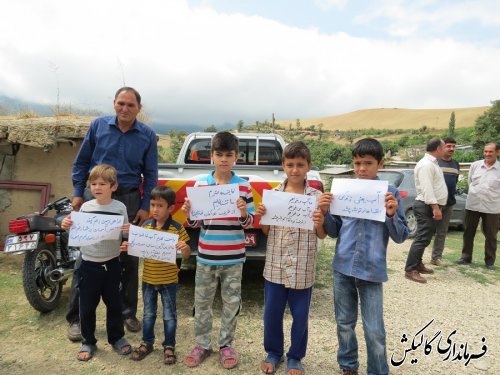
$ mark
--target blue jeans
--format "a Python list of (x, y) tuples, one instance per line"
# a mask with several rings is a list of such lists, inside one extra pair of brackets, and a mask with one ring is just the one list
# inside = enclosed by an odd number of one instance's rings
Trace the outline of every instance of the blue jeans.
[(369, 282), (342, 274), (334, 270), (334, 307), (337, 326), (337, 331), (339, 346), (337, 358), (339, 365), (342, 369), (355, 369), (359, 368), (358, 353), (358, 346), (355, 331), (358, 315), (358, 295), (360, 300), (363, 327), (367, 350), (367, 375), (388, 374), (389, 372), (386, 356), (386, 336), (383, 318), (383, 287), (382, 283)]
[(176, 293), (178, 285), (176, 284), (166, 284), (154, 285), (143, 282), (142, 285), (143, 301), (144, 305), (143, 328), (143, 342), (147, 344), (154, 344), (155, 338), (154, 329), (157, 313), (157, 296), (160, 294), (163, 308), (164, 340), (161, 346), (175, 348), (175, 341), (177, 320), (176, 309)]

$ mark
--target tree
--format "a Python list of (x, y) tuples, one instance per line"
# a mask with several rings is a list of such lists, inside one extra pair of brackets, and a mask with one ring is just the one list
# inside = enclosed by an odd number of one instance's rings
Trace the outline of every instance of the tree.
[(455, 137), (455, 115), (454, 110), (451, 114), (449, 123), (448, 134), (449, 137)]
[(212, 124), (212, 125), (209, 126), (203, 131), (208, 132), (217, 132), (217, 128), (216, 126)]
[(238, 133), (242, 132), (242, 131), (244, 127), (244, 122), (243, 120), (239, 120), (236, 125), (236, 128)]
[(318, 140), (322, 140), (323, 130), (323, 125), (324, 127), (323, 123), (319, 123), (321, 124), (318, 124)]
[(478, 157), (482, 157), (484, 145), (488, 142), (494, 141), (498, 143), (500, 140), (500, 100), (492, 101), (492, 107), (476, 120), (475, 125), (475, 133), (473, 139), (473, 145), (475, 152)]

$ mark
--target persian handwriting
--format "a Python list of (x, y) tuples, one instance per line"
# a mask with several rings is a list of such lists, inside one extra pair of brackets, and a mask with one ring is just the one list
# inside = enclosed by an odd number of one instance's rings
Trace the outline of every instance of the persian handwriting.
[(380, 180), (350, 179), (332, 179), (332, 191), (334, 197), (330, 207), (330, 212), (336, 215), (360, 218), (384, 222), (386, 214), (385, 203), (385, 195), (388, 189), (388, 182)]
[(312, 230), (314, 225), (312, 219), (313, 214), (317, 207), (316, 197), (307, 195), (288, 193), (271, 190), (264, 190), (262, 201), (266, 208), (266, 215), (262, 216), (261, 223), (267, 225), (277, 225), (291, 227), (302, 228)]
[[(472, 360), (476, 360), (485, 355), (488, 349), (486, 342), (486, 337), (483, 336), (481, 340), (482, 344), (480, 352), (474, 353), (469, 350), (469, 342), (455, 342), (452, 337), (458, 332), (454, 330), (446, 336), (445, 340), (441, 330), (437, 330), (433, 333), (429, 334), (425, 332), (430, 325), (434, 322), (434, 318), (418, 331), (414, 334), (410, 345), (405, 349), (403, 354), (398, 358), (394, 352), (391, 356), (391, 364), (396, 367), (401, 366), (405, 361), (409, 353), (413, 353), (413, 358), (409, 361), (413, 366), (419, 362), (415, 352), (423, 345), (423, 354), (426, 356), (431, 355), (434, 348), (437, 354), (443, 357), (442, 361), (464, 361), (464, 366), (468, 366)], [(405, 345), (409, 340), (408, 335), (403, 332), (400, 342)]]
[(69, 246), (84, 246), (94, 244), (103, 240), (116, 240), (120, 239), (121, 227), (124, 221), (124, 217), (120, 215), (115, 215), (95, 214), (80, 212), (72, 212), (71, 217), (73, 224), (69, 233)]
[(237, 206), (237, 201), (239, 197), (239, 186), (236, 184), (225, 184), (221, 185), (217, 185), (200, 187), (187, 187), (186, 190), (191, 203), (190, 219), (195, 220), (219, 218), (240, 217), (241, 213)]
[(158, 231), (151, 229), (142, 228), (137, 226), (131, 225), (130, 227), (128, 241), (128, 254), (139, 257), (157, 260), (171, 263), (175, 263), (177, 251), (175, 250), (179, 235), (166, 232)]

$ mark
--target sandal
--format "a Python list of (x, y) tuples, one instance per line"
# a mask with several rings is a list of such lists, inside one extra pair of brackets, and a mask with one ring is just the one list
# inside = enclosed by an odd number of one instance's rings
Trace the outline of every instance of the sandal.
[[(229, 346), (224, 346), (226, 347), (221, 348), (219, 352), (221, 365), (226, 369), (231, 369), (237, 366), (238, 362), (238, 358), (236, 353), (233, 348)], [(234, 364), (227, 364), (225, 363), (229, 360), (234, 360)]]
[(132, 349), (131, 345), (128, 342), (124, 337), (122, 337), (112, 345), (115, 352), (119, 354), (120, 355), (127, 355), (131, 353)]
[[(184, 364), (188, 367), (194, 367), (198, 366), (211, 354), (212, 350), (210, 349), (205, 349), (199, 345), (197, 345), (184, 359)], [(192, 362), (191, 364), (189, 361), (190, 359)]]
[(171, 347), (165, 347), (163, 351), (164, 355), (164, 361), (163, 361), (165, 365), (172, 365), (176, 363), (177, 359), (175, 353), (175, 349)]
[(301, 361), (293, 358), (288, 358), (287, 362), (287, 366), (286, 373), (288, 375), (289, 374), (291, 370), (298, 370), (300, 371), (300, 375), (303, 375), (304, 373), (304, 369), (301, 363)]
[(139, 361), (143, 359), (154, 350), (153, 345), (154, 344), (148, 344), (142, 343), (137, 349), (132, 352), (131, 359), (135, 361)]
[[(282, 356), (282, 357), (278, 359), (269, 355), (261, 363), (261, 369), (263, 373), (268, 374), (275, 374), (276, 371), (285, 358), (285, 356)], [(270, 364), (271, 366), (270, 373), (268, 368), (264, 368), (265, 364)]]
[[(82, 345), (79, 351), (78, 350), (77, 359), (80, 361), (86, 362), (93, 358), (93, 356), (96, 350), (97, 350), (97, 346), (96, 345), (88, 344), (82, 344)], [(83, 353), (88, 353), (88, 357), (83, 357), (79, 355)]]

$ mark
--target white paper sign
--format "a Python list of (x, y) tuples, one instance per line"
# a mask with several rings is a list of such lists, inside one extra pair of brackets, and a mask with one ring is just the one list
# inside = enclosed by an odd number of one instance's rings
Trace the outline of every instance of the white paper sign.
[(191, 204), (190, 219), (195, 220), (219, 218), (237, 217), (241, 217), (241, 212), (237, 207), (236, 203), (239, 197), (239, 184), (225, 184), (221, 185), (217, 185), (200, 187), (186, 187), (187, 195)]
[(385, 200), (385, 195), (388, 190), (388, 181), (365, 179), (333, 179), (332, 184), (331, 191), (334, 197), (330, 207), (330, 213), (336, 215), (360, 218), (384, 222), (386, 217)]
[(104, 240), (117, 240), (120, 238), (121, 228), (125, 218), (121, 215), (112, 215), (98, 214), (79, 212), (71, 212), (71, 219), (74, 224), (70, 227), (68, 246), (82, 246), (91, 245)]
[(128, 243), (128, 254), (134, 256), (162, 261), (172, 263), (176, 262), (176, 247), (179, 235), (140, 227), (131, 225), (129, 230)]
[(283, 192), (272, 190), (264, 190), (262, 201), (266, 208), (266, 215), (262, 216), (261, 220), (261, 224), (268, 225), (275, 225), (307, 229), (312, 230), (314, 226), (312, 219), (313, 213), (317, 206), (317, 201), (316, 196), (312, 196), (301, 194), (296, 194)]

